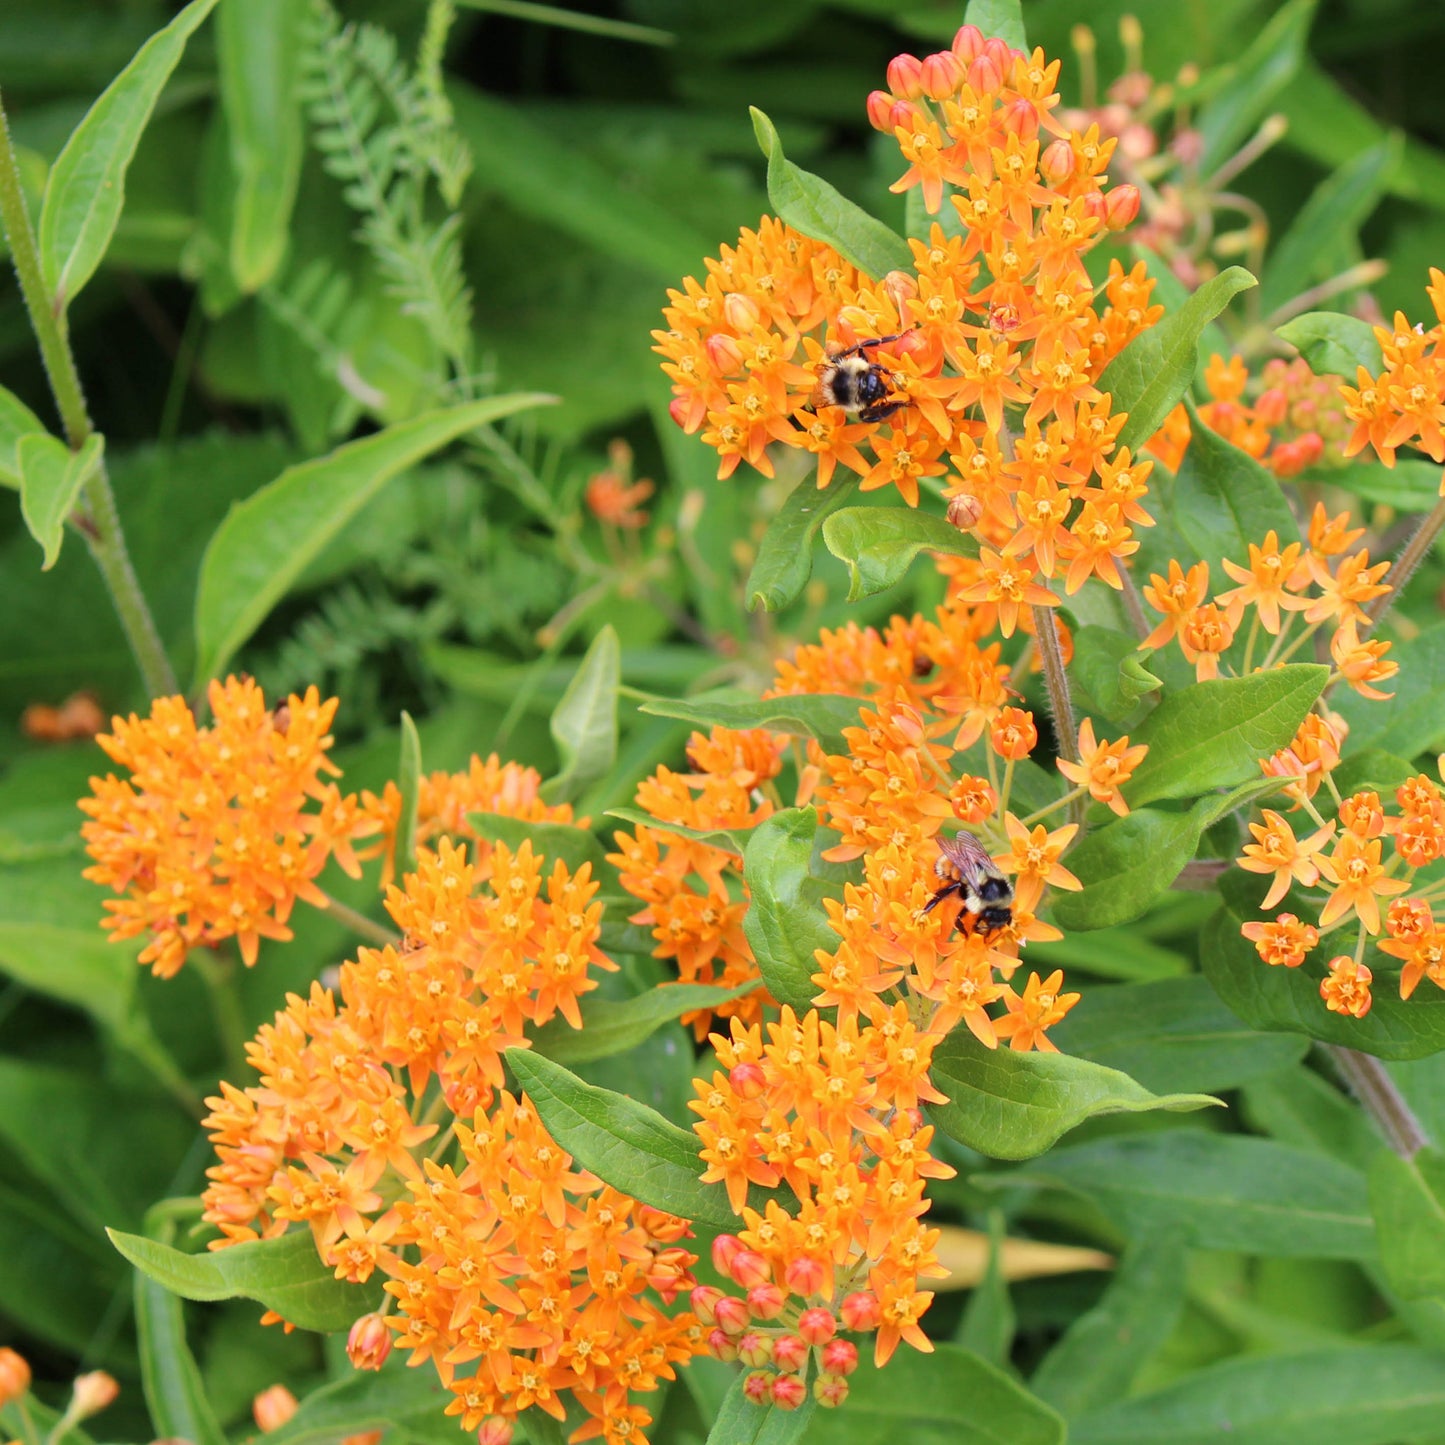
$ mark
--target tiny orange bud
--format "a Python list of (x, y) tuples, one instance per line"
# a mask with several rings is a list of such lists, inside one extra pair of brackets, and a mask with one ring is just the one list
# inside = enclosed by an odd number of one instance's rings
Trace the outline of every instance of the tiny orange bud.
[(948, 504), (946, 515), (948, 523), (961, 531), (969, 531), (978, 523), (984, 512), (983, 503), (975, 496), (968, 493), (961, 493), (951, 498)]
[(923, 61), (921, 68), (921, 83), (923, 91), (933, 100), (940, 101), (954, 94), (961, 86), (965, 73), (965, 67), (951, 50), (928, 55)]
[(881, 1318), (881, 1307), (877, 1296), (870, 1291), (858, 1291), (847, 1296), (841, 1303), (839, 1312), (846, 1328), (852, 1331), (864, 1332), (876, 1329)]
[(257, 1394), (253, 1401), (253, 1416), (258, 1427), (264, 1433), (277, 1429), (291, 1419), (298, 1407), (297, 1399), (286, 1386), (278, 1383)]
[(514, 1433), (513, 1423), (501, 1415), (487, 1417), (478, 1431), (478, 1445), (511, 1445)]
[(358, 1318), (349, 1331), (347, 1343), (347, 1355), (354, 1368), (362, 1370), (380, 1370), (390, 1353), (392, 1346), (392, 1335), (381, 1314), (373, 1312)]
[(118, 1396), (120, 1387), (114, 1377), (104, 1371), (96, 1370), (77, 1377), (74, 1382), (71, 1409), (76, 1419), (87, 1418), (106, 1409)]
[(765, 1405), (771, 1400), (771, 1389), (774, 1377), (771, 1373), (765, 1370), (757, 1370), (745, 1377), (743, 1385), (743, 1391), (746, 1398), (755, 1405)]
[(1130, 184), (1124, 184), (1116, 187), (1108, 193), (1105, 202), (1104, 216), (1106, 227), (1112, 231), (1119, 231), (1131, 224), (1138, 216), (1141, 198), (1138, 188)]
[(0, 1347), (0, 1406), (22, 1397), (28, 1390), (32, 1379), (30, 1367), (24, 1358), (15, 1351), (7, 1347)]
[(821, 1354), (821, 1367), (825, 1373), (837, 1376), (845, 1376), (851, 1374), (858, 1366), (858, 1352), (856, 1346), (850, 1341), (835, 1338), (829, 1341), (824, 1347)]
[(971, 24), (965, 24), (956, 33), (951, 44), (951, 49), (964, 65), (970, 65), (983, 50), (985, 38), (980, 28)]
[(798, 1322), (798, 1334), (809, 1345), (814, 1346), (826, 1344), (836, 1334), (837, 1322), (830, 1310), (820, 1307), (814, 1307), (804, 1311)]
[(807, 1394), (807, 1389), (801, 1378), (796, 1374), (783, 1374), (773, 1379), (771, 1386), (771, 1397), (774, 1405), (781, 1410), (790, 1411), (796, 1409), (803, 1404)]
[(846, 1400), (850, 1389), (848, 1381), (839, 1375), (821, 1374), (814, 1380), (813, 1393), (819, 1404), (825, 1408), (836, 1408)]
[(874, 129), (890, 134), (894, 128), (891, 118), (891, 110), (895, 99), (885, 91), (874, 90), (867, 96), (866, 109), (869, 122)]
[(922, 63), (913, 55), (905, 53), (892, 58), (887, 67), (887, 79), (890, 90), (895, 97), (911, 100), (919, 99), (924, 94)]

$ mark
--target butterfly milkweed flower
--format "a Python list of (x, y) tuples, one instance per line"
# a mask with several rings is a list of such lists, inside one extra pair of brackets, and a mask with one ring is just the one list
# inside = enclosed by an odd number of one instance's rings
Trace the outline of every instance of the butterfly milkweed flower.
[(84, 875), (121, 895), (105, 903), (111, 939), (147, 938), (138, 960), (163, 978), (175, 975), (191, 950), (236, 938), (246, 964), (254, 964), (261, 938), (289, 940), (288, 918), (297, 899), (325, 908), (328, 899), (314, 881), (332, 858), (351, 876), (361, 875), (356, 842), (381, 832), (383, 824), (373, 800), (342, 793), (330, 779), (340, 772), (326, 757), (337, 700), (321, 700), (315, 687), (271, 710), (253, 680), (233, 678), (211, 683), (208, 693), (213, 722), (202, 726), (182, 697), (156, 699), (148, 717), (117, 718), (96, 740), (129, 777), (91, 778), (92, 796), (79, 802), (88, 819), (81, 829), (93, 864)]

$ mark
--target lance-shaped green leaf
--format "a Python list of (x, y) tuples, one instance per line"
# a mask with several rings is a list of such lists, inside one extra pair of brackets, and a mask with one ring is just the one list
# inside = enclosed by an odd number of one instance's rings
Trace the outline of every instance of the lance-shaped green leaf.
[(299, 85), (304, 9), (292, 0), (223, 0), (217, 18), (217, 57), (221, 99), (226, 118), (232, 186), (229, 258), (232, 277), (243, 294), (253, 294), (274, 276), (284, 256), (304, 152), (304, 130)]
[(43, 550), (42, 570), (48, 572), (58, 558), (64, 535), (64, 527), (81, 491), (100, 465), (104, 447), (104, 437), (93, 433), (78, 451), (72, 451), (49, 433), (39, 432), (22, 437), (15, 448), (20, 474), (22, 515), (29, 530)]
[(721, 1184), (703, 1184), (698, 1138), (650, 1108), (620, 1093), (583, 1082), (563, 1066), (532, 1051), (516, 1047), (506, 1050), (506, 1063), (554, 1138), (581, 1165), (603, 1181), (659, 1209), (723, 1229), (738, 1223)]
[(774, 998), (801, 1011), (808, 1009), (817, 990), (810, 977), (819, 970), (813, 954), (816, 949), (835, 950), (839, 944), (819, 900), (818, 884), (809, 874), (818, 822), (815, 808), (786, 809), (763, 821), (751, 834), (744, 857), (744, 873), (752, 900), (744, 919), (744, 930), (763, 978)]
[(1233, 296), (1257, 283), (1245, 268), (1231, 266), (1199, 288), (1184, 306), (1135, 338), (1107, 367), (1097, 382), (1100, 390), (1111, 394), (1114, 413), (1127, 412), (1129, 417), (1118, 439), (1119, 446), (1127, 446), (1136, 453), (1151, 438), (1188, 389), (1195, 374), (1199, 339), (1206, 326), (1221, 313)]
[(535, 1030), (531, 1038), (535, 1051), (560, 1064), (582, 1064), (626, 1052), (642, 1042), (664, 1024), (696, 1010), (717, 1008), (760, 987), (756, 979), (732, 988), (695, 984), (668, 984), (623, 1001), (585, 996), (580, 1006), (584, 1026), (577, 1031), (560, 1017)]
[(617, 632), (609, 623), (598, 632), (552, 715), (549, 726), (562, 765), (558, 774), (542, 785), (542, 798), (553, 804), (571, 801), (593, 782), (607, 774), (616, 759), (618, 746), (617, 700), (621, 677), (621, 652)]
[(726, 1394), (707, 1438), (707, 1445), (792, 1445), (802, 1440), (813, 1418), (816, 1401), (809, 1393), (800, 1408), (790, 1411), (782, 1410), (772, 1405), (756, 1405), (748, 1401), (743, 1392), (746, 1374), (738, 1374)]
[(1445, 1298), (1445, 1155), (1436, 1149), (1426, 1147), (1407, 1160), (1389, 1150), (1380, 1150), (1370, 1167), (1368, 1177), (1381, 1262), (1392, 1289), (1404, 1299)]
[(996, 36), (1006, 41), (1012, 49), (1027, 50), (1027, 44), (1020, 0), (970, 0), (965, 10), (964, 23), (974, 25), (987, 37)]
[(1344, 689), (1334, 705), (1350, 726), (1350, 752), (1360, 749), (1380, 750), (1407, 759), (1425, 751), (1435, 751), (1445, 744), (1445, 711), (1439, 703), (1445, 691), (1445, 624), (1438, 623), (1393, 646), (1388, 657), (1400, 664), (1400, 672), (1386, 684), (1394, 696), (1388, 704), (1366, 699)]
[(642, 712), (679, 719), (704, 729), (716, 726), (737, 730), (761, 728), (816, 740), (830, 753), (844, 752), (843, 729), (858, 726), (862, 699), (826, 694), (783, 696), (761, 699), (742, 689), (721, 689), (686, 699), (655, 698), (641, 705)]
[(1275, 334), (1299, 350), (1301, 355), (1317, 374), (1340, 374), (1353, 385), (1359, 368), (1363, 366), (1371, 375), (1377, 375), (1384, 369), (1381, 348), (1370, 323), (1338, 312), (1307, 312), (1278, 328)]
[(44, 433), (45, 427), (36, 415), (8, 389), (0, 386), (0, 485), (17, 490), (21, 487), (20, 466), (17, 448), (21, 439), (34, 433)]
[(1112, 721), (1123, 719), (1136, 709), (1141, 699), (1163, 687), (1162, 681), (1147, 670), (1144, 662), (1150, 654), (1141, 651), (1133, 639), (1114, 629), (1087, 624), (1074, 634), (1074, 651), (1070, 669), (1071, 680), (1096, 707), (1090, 708)]
[(1428, 512), (1440, 501), (1441, 466), (1427, 460), (1398, 459), (1393, 467), (1386, 468), (1367, 455), (1340, 470), (1331, 470), (1330, 482), (1365, 500), (1391, 507), (1400, 512)]
[(953, 556), (978, 557), (980, 548), (976, 538), (932, 514), (909, 509), (885, 507), (848, 507), (827, 518), (823, 525), (824, 540), (830, 551), (847, 565), (850, 575), (849, 601), (855, 601), (887, 589), (903, 579), (915, 558), (924, 550)]
[(232, 509), (209, 542), (201, 566), (196, 605), (197, 683), (218, 675), (321, 550), (390, 479), (462, 435), (521, 410), (554, 400), (541, 394), (522, 393), (436, 410), (337, 448), (328, 455), (286, 469), (278, 478)]
[(912, 253), (906, 242), (883, 223), (843, 196), (829, 183), (786, 160), (776, 127), (763, 111), (750, 106), (756, 139), (767, 160), (767, 187), (772, 208), (781, 219), (801, 233), (829, 245), (870, 278), (880, 278), (890, 271), (912, 267)]
[(1206, 680), (1169, 693), (1131, 737), (1131, 743), (1147, 744), (1149, 751), (1124, 789), (1132, 806), (1160, 799), (1196, 797), (1215, 788), (1231, 786), (1259, 775), (1259, 762), (1289, 744), (1329, 678), (1329, 668), (1313, 664), (1294, 664), (1237, 678)]
[(990, 1050), (965, 1029), (958, 1029), (935, 1049), (931, 1075), (949, 1102), (929, 1107), (929, 1117), (949, 1136), (989, 1157), (1014, 1160), (1034, 1157), (1049, 1148), (1066, 1132), (1088, 1119), (1103, 1114), (1157, 1110), (1190, 1111), (1221, 1102), (1205, 1094), (1155, 1095), (1122, 1072), (1062, 1053), (1020, 1053), (1004, 1047)]
[(752, 830), (701, 829), (659, 820), (642, 810), (630, 807), (621, 807), (608, 810), (607, 816), (629, 823), (634, 827), (645, 827), (665, 833), (669, 833), (737, 854), (741, 859), (746, 847), (746, 841)]
[(188, 1254), (158, 1242), (111, 1229), (106, 1232), (117, 1250), (146, 1276), (182, 1298), (204, 1301), (242, 1297), (255, 1300), (298, 1327), (326, 1333), (347, 1329), (356, 1318), (376, 1308), (382, 1297), (379, 1280), (363, 1286), (337, 1280), (333, 1269), (321, 1262), (309, 1230), (294, 1230), (278, 1238), (243, 1244), (202, 1254)]
[(792, 490), (767, 527), (745, 587), (750, 610), (780, 611), (800, 596), (812, 573), (814, 542), (826, 518), (851, 500), (861, 480), (852, 474), (836, 474), (828, 487), (820, 491), (808, 476)]
[(422, 765), (421, 743), (415, 723), (409, 713), (403, 710), (400, 715), (400, 750), (396, 783), (400, 794), (399, 820), (395, 842), (397, 872), (404, 873), (415, 867), (419, 800)]
[(531, 842), (534, 854), (551, 862), (560, 859), (573, 874), (585, 863), (591, 863), (594, 881), (607, 867), (602, 846), (591, 832), (576, 826), (549, 822), (531, 822), (496, 813), (468, 812), (467, 824), (481, 837), (493, 843), (502, 842), (513, 854), (527, 841)]
[(110, 243), (124, 205), (126, 173), (161, 92), (180, 59), (188, 39), (215, 6), (217, 0), (194, 0), (164, 28), (148, 40), (82, 119), (51, 168), (44, 197), (38, 235), (45, 285), (58, 309), (65, 310), (97, 269)]
[(1070, 1423), (1069, 1445), (1218, 1445), (1227, 1440), (1230, 1445), (1394, 1445), (1401, 1441), (1438, 1439), (1440, 1418), (1445, 1409), (1445, 1358), (1437, 1352), (1401, 1343), (1369, 1343), (1232, 1359), (1197, 1369), (1161, 1389), (1113, 1403)]

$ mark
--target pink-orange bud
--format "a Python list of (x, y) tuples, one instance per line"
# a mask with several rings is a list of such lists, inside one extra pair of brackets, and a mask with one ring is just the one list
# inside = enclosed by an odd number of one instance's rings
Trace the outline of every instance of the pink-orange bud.
[(773, 1343), (773, 1363), (782, 1371), (792, 1373), (799, 1371), (805, 1365), (810, 1353), (809, 1345), (797, 1334), (784, 1334), (776, 1338)]
[(729, 1336), (739, 1335), (745, 1331), (751, 1321), (751, 1316), (744, 1301), (730, 1296), (725, 1296), (717, 1302), (714, 1308), (714, 1315), (717, 1325)]
[(983, 50), (985, 39), (982, 31), (976, 25), (966, 24), (957, 31), (951, 44), (952, 51), (965, 66), (970, 65)]
[[(880, 289), (887, 295), (902, 316), (904, 313), (904, 304), (918, 296), (918, 284), (916, 278), (905, 271), (894, 270), (885, 274), (880, 283)], [(903, 346), (902, 342), (914, 340), (914, 333), (910, 331), (889, 344), (889, 349), (900, 356), (910, 349)]]
[(958, 91), (964, 81), (965, 67), (951, 50), (929, 55), (922, 61), (921, 80), (923, 90), (932, 100), (941, 101)]
[(724, 1233), (715, 1237), (711, 1247), (711, 1258), (714, 1269), (723, 1276), (731, 1277), (731, 1263), (736, 1254), (742, 1250), (742, 1243), (735, 1235)]
[(71, 1408), (76, 1418), (85, 1419), (107, 1408), (118, 1396), (120, 1388), (114, 1377), (101, 1369), (82, 1374), (74, 1380)]
[(967, 83), (981, 100), (990, 98), (998, 93), (1003, 85), (1003, 73), (999, 65), (986, 49), (970, 65), (967, 74)]
[(841, 1303), (839, 1313), (847, 1330), (864, 1332), (876, 1329), (881, 1319), (881, 1307), (876, 1295), (869, 1291), (859, 1291), (846, 1296)]
[(1105, 225), (1111, 231), (1119, 231), (1130, 225), (1138, 216), (1141, 198), (1138, 188), (1130, 183), (1114, 187), (1108, 194), (1105, 201)]
[(796, 1409), (804, 1403), (807, 1395), (807, 1388), (801, 1378), (796, 1374), (784, 1374), (774, 1378), (771, 1384), (771, 1396), (773, 1404), (781, 1410), (790, 1411)]
[(1023, 97), (1018, 97), (1004, 109), (1001, 117), (1005, 131), (1017, 136), (1021, 140), (1030, 142), (1039, 132), (1039, 113), (1033, 102)]
[(896, 100), (891, 108), (889, 132), (894, 133), (900, 129), (912, 133), (924, 118), (923, 112), (911, 102), (903, 100)]
[(735, 1340), (720, 1328), (715, 1328), (707, 1334), (706, 1342), (709, 1353), (715, 1358), (725, 1363), (731, 1363), (737, 1359), (737, 1346)]
[(1064, 183), (1072, 175), (1075, 164), (1075, 158), (1071, 147), (1065, 141), (1057, 140), (1046, 147), (1040, 156), (1038, 167), (1041, 175), (1048, 184), (1056, 187)]
[(752, 330), (761, 319), (761, 309), (756, 301), (751, 297), (739, 292), (729, 292), (724, 301), (724, 316), (729, 325), (737, 332), (747, 332)]
[(28, 1362), (19, 1354), (9, 1347), (0, 1347), (0, 1407), (23, 1396), (29, 1389), (32, 1376)]
[(478, 1431), (478, 1445), (510, 1445), (514, 1435), (514, 1424), (505, 1417), (493, 1415), (486, 1418)]
[(978, 497), (968, 493), (960, 493), (949, 500), (946, 513), (947, 521), (958, 530), (967, 532), (975, 527), (984, 514), (984, 506)]
[(787, 1295), (779, 1286), (770, 1281), (750, 1289), (746, 1297), (748, 1308), (755, 1319), (768, 1320), (774, 1319), (782, 1313), (787, 1301)]
[(757, 1330), (748, 1330), (737, 1341), (738, 1358), (746, 1365), (755, 1368), (768, 1364), (773, 1357), (773, 1347), (771, 1337)]
[(1254, 407), (1256, 420), (1266, 426), (1273, 427), (1278, 426), (1285, 420), (1288, 410), (1288, 399), (1284, 389), (1277, 387), (1271, 387), (1262, 392), (1257, 399)]
[(824, 1372), (832, 1375), (843, 1376), (850, 1375), (858, 1366), (858, 1352), (856, 1346), (850, 1341), (835, 1338), (825, 1345), (821, 1353), (821, 1367)]
[(671, 1305), (681, 1291), (695, 1283), (689, 1268), (695, 1257), (688, 1251), (679, 1247), (673, 1247), (662, 1250), (655, 1254), (646, 1274), (647, 1283), (662, 1299), (664, 1304)]
[(297, 1399), (288, 1388), (281, 1384), (276, 1384), (254, 1396), (252, 1410), (256, 1424), (263, 1433), (277, 1429), (291, 1419), (298, 1407)]
[(850, 1390), (849, 1381), (837, 1375), (821, 1374), (814, 1380), (813, 1393), (819, 1404), (825, 1408), (836, 1408), (846, 1400)]
[(765, 1072), (759, 1063), (749, 1060), (745, 1060), (733, 1066), (729, 1072), (729, 1080), (736, 1094), (744, 1100), (752, 1100), (760, 1097), (767, 1087), (767, 1078)]
[(704, 1325), (712, 1325), (716, 1323), (715, 1306), (724, 1296), (722, 1291), (713, 1286), (699, 1285), (690, 1292), (690, 1303), (692, 1311)]
[(765, 1370), (758, 1370), (745, 1377), (743, 1384), (743, 1393), (750, 1403), (761, 1406), (770, 1403), (773, 1375)]
[(894, 127), (890, 115), (894, 99), (887, 91), (874, 90), (867, 97), (866, 110), (869, 122), (874, 129), (891, 134)]
[(893, 58), (887, 66), (887, 79), (889, 88), (894, 96), (914, 101), (923, 95), (922, 64), (917, 57), (905, 52)]
[(718, 332), (707, 338), (704, 344), (704, 349), (709, 361), (719, 375), (728, 376), (736, 373), (743, 369), (744, 363), (743, 354), (736, 340), (722, 332)]
[(825, 1344), (835, 1336), (838, 1325), (833, 1314), (826, 1308), (814, 1307), (804, 1311), (798, 1322), (797, 1330), (799, 1335), (810, 1347)]
[(731, 1259), (728, 1272), (735, 1281), (746, 1290), (769, 1281), (771, 1277), (771, 1270), (766, 1258), (750, 1250), (743, 1249), (736, 1252)]
[(669, 414), (674, 423), (680, 428), (686, 431), (690, 408), (688, 400), (680, 395), (670, 400), (668, 408)]
[(347, 1355), (353, 1367), (362, 1370), (380, 1370), (391, 1352), (393, 1337), (380, 1314), (373, 1312), (358, 1318), (353, 1324), (349, 1332), (347, 1342)]
[(804, 1256), (790, 1262), (785, 1270), (784, 1282), (792, 1293), (804, 1298), (820, 1293), (825, 1286), (827, 1275), (824, 1266), (817, 1261)]

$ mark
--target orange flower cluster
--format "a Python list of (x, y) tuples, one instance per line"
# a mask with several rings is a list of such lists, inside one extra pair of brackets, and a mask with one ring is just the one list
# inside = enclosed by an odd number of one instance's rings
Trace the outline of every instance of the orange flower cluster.
[[(917, 1323), (933, 1298), (918, 1280), (944, 1275), (934, 1252), (938, 1231), (923, 1227), (925, 1181), (955, 1174), (927, 1152), (933, 1130), (921, 1123), (920, 1101), (942, 1101), (926, 1074), (936, 1039), (917, 1031), (901, 1003), (861, 1029), (855, 1019), (829, 1024), (812, 1008), (800, 1019), (786, 1006), (776, 1024), (750, 1028), (733, 1019), (730, 1037), (712, 1035), (720, 1066), (711, 1079), (694, 1081), (705, 1180), (723, 1182), (745, 1228), (717, 1239), (712, 1256), (721, 1274), (745, 1291), (740, 1298), (707, 1286), (693, 1290), (692, 1308), (708, 1327), (707, 1348), (721, 1360), (741, 1359), (756, 1370), (744, 1386), (750, 1398), (789, 1409), (803, 1403), (811, 1358), (819, 1362), (813, 1392), (824, 1406), (840, 1404), (859, 1354), (838, 1332), (875, 1333), (875, 1363), (884, 1364), (902, 1340), (925, 1352), (933, 1347)], [(747, 1204), (749, 1183), (773, 1187), (785, 1181), (802, 1203), (794, 1216), (772, 1199), (761, 1214)]]
[[(1320, 826), (1302, 839), (1281, 814), (1265, 810), (1262, 823), (1249, 825), (1255, 841), (1245, 846), (1238, 865), (1273, 880), (1261, 906), (1269, 910), (1291, 893), (1318, 887), (1328, 890), (1313, 923), (1304, 923), (1293, 913), (1281, 913), (1272, 921), (1250, 921), (1241, 927), (1266, 963), (1297, 968), (1331, 929), (1357, 921), (1357, 945), (1354, 955), (1333, 958), (1320, 990), (1328, 1008), (1360, 1017), (1370, 1008), (1371, 970), (1362, 963), (1367, 939), (1386, 932), (1378, 950), (1401, 961), (1400, 997), (1407, 1000), (1424, 977), (1445, 989), (1445, 935), (1433, 916), (1433, 905), (1445, 892), (1439, 882), (1417, 881), (1417, 873), (1445, 855), (1445, 795), (1436, 781), (1423, 774), (1410, 778), (1395, 791), (1396, 813), (1373, 791), (1361, 791), (1340, 800), (1335, 819), (1324, 820), (1303, 791), (1299, 795)], [(1337, 760), (1341, 738), (1337, 723), (1316, 774), (1327, 778)], [(1390, 901), (1382, 919), (1381, 905)]]
[(541, 796), (542, 779), (538, 770), (512, 761), (502, 762), (494, 752), (484, 761), (474, 754), (465, 773), (436, 772), (422, 777), (418, 788), (417, 843), (429, 843), (441, 836), (471, 839), (484, 877), (492, 850), (488, 840), (479, 836), (468, 820), (471, 813), (493, 813), (526, 822), (544, 822), (587, 826), (587, 820), (575, 820), (570, 804), (547, 804)]
[[(1197, 408), (1203, 424), (1270, 468), (1277, 477), (1289, 479), (1340, 454), (1350, 432), (1349, 422), (1338, 396), (1340, 377), (1315, 374), (1303, 360), (1270, 359), (1262, 369), (1261, 386), (1252, 403), (1245, 398), (1250, 376), (1243, 360), (1236, 354), (1227, 363), (1215, 352), (1206, 367), (1205, 384), (1212, 400)], [(1191, 439), (1191, 421), (1182, 402), (1170, 414), (1146, 447), (1172, 471), (1178, 471)]]
[(315, 687), (271, 711), (254, 681), (232, 678), (211, 684), (208, 695), (214, 722), (202, 727), (182, 697), (156, 699), (148, 718), (113, 719), (113, 733), (97, 737), (107, 754), (131, 776), (91, 778), (92, 795), (78, 804), (90, 819), (81, 828), (94, 864), (84, 875), (123, 896), (105, 903), (111, 939), (149, 938), (138, 960), (164, 978), (178, 973), (190, 950), (236, 938), (246, 964), (255, 963), (260, 938), (290, 939), (287, 920), (297, 898), (324, 909), (328, 899), (314, 881), (331, 857), (350, 875), (360, 876), (355, 843), (382, 830), (382, 806), (369, 796), (344, 795), (321, 775), (340, 775), (326, 757), (337, 700), (321, 701)]
[[(579, 1027), (576, 999), (594, 984), (588, 969), (614, 967), (597, 949), (601, 909), (588, 864), (571, 873), (558, 861), (543, 886), (543, 865), (530, 848), (494, 847), (488, 887), (475, 893), (482, 869), (445, 838), (386, 899), (404, 938), (400, 948), (363, 949), (340, 969), (340, 997), (315, 984), (308, 1000), (294, 996), (247, 1050), (261, 1082), (245, 1091), (224, 1083), (207, 1122), (219, 1157), (204, 1195), (205, 1218), (223, 1232), (213, 1249), (307, 1225), (336, 1277), (361, 1283), (380, 1269), (395, 1303), (383, 1317), (414, 1365), (430, 1359), (456, 1397), (449, 1409), (494, 1445), (505, 1445), (517, 1413), (535, 1405), (562, 1419), (561, 1391), (570, 1391), (592, 1419), (573, 1439), (602, 1435), (610, 1445), (639, 1441), (650, 1416), (630, 1395), (653, 1390), (701, 1346), (694, 1319), (685, 1314), (670, 1319), (646, 1292), (669, 1304), (693, 1283), (686, 1222), (636, 1204), (580, 1170), (547, 1134), (528, 1100), (503, 1093), (502, 1050), (525, 1043), (521, 1027), (560, 1014)], [(358, 1366), (378, 1369), (389, 1347), (375, 1316), (353, 1328), (350, 1351)]]
[[(951, 469), (964, 479), (949, 486), (981, 497), (1012, 524), (1011, 494), (1038, 506), (1040, 493), (1065, 513), (1073, 496), (1094, 504), (1078, 538), (1102, 520), (1117, 528), (1128, 501), (1084, 491), (1121, 424), (1094, 383), (1109, 360), (1163, 312), (1147, 303), (1152, 285), (1141, 265), (1127, 273), (1112, 263), (1102, 312), (1081, 257), (1110, 230), (1128, 225), (1139, 205), (1134, 187), (1103, 190), (1113, 141), (1069, 132), (1052, 118), (1058, 67), (964, 26), (949, 50), (922, 60), (902, 55), (889, 65), (890, 90), (869, 96), (870, 121), (896, 137), (910, 165), (895, 191), (921, 184), (929, 212), (937, 212), (950, 185), (962, 234), (934, 224), (927, 239), (910, 240), (914, 268), (872, 281), (832, 250), (769, 218), (707, 264), (707, 278), (669, 292), (665, 330), (653, 333), (674, 391), (673, 418), (719, 452), (721, 478), (744, 462), (772, 476), (771, 444), (798, 449), (817, 457), (817, 485), (827, 487), (839, 465), (860, 475), (864, 491), (892, 485), (914, 506), (922, 483)], [(1013, 457), (997, 448), (1006, 408), (1018, 411), (1024, 438)], [(836, 383), (862, 374), (880, 395), (852, 396)], [(984, 499), (981, 482), (1003, 490)], [(1042, 131), (1059, 137), (1041, 149)]]
[(633, 480), (633, 453), (629, 445), (622, 438), (616, 438), (608, 445), (610, 467), (588, 478), (583, 496), (587, 509), (606, 527), (612, 527), (625, 532), (637, 531), (646, 525), (649, 516), (640, 506), (653, 494), (654, 484), (646, 478)]
[(1345, 446), (1345, 456), (1355, 455), (1369, 444), (1386, 466), (1393, 466), (1397, 447), (1412, 444), (1436, 462), (1445, 461), (1445, 400), (1445, 350), (1445, 272), (1432, 267), (1427, 291), (1438, 321), (1433, 327), (1412, 326), (1403, 313), (1396, 312), (1392, 328), (1376, 327), (1374, 333), (1381, 346), (1384, 368), (1376, 378), (1363, 365), (1357, 369), (1357, 387), (1340, 386), (1348, 418), (1355, 424)]
[[(1330, 518), (1321, 504), (1316, 504), (1305, 539), (1283, 544), (1273, 530), (1259, 544), (1249, 543), (1247, 564), (1225, 559), (1222, 568), (1237, 585), (1209, 598), (1209, 564), (1203, 561), (1187, 568), (1171, 558), (1165, 575), (1153, 574), (1142, 595), (1163, 618), (1141, 645), (1156, 649), (1175, 639), (1200, 681), (1233, 671), (1222, 659), (1234, 643), (1247, 610), (1252, 620), (1240, 672), (1269, 668), (1287, 662), (1324, 625), (1331, 624), (1330, 651), (1337, 675), (1363, 696), (1376, 699), (1392, 696), (1374, 686), (1396, 674), (1398, 665), (1384, 656), (1392, 644), (1359, 635), (1373, 622), (1367, 605), (1391, 591), (1384, 579), (1391, 563), (1370, 564), (1367, 550), (1350, 551), (1364, 529), (1352, 529), (1346, 512)], [(1258, 659), (1256, 645), (1261, 627), (1273, 640)]]

